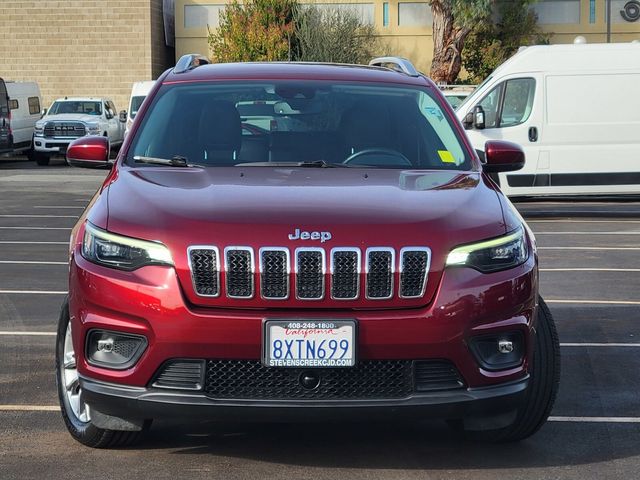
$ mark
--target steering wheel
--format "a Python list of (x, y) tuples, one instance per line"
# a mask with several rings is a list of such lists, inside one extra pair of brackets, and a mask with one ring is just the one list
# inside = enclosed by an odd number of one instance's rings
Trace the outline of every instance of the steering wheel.
[[(351, 164), (364, 157), (371, 155), (380, 155), (394, 157), (399, 160), (398, 165), (411, 167), (413, 166), (410, 160), (404, 155), (402, 153), (392, 149), (382, 148), (370, 148), (361, 150), (352, 154), (341, 163), (347, 165)], [(375, 162), (372, 164), (362, 163), (362, 165), (371, 165), (376, 166)], [(382, 164), (386, 166), (390, 164)]]

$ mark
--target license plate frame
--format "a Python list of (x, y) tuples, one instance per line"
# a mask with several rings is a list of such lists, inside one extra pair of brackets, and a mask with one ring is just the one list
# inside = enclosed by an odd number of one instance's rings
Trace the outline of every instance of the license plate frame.
[[(262, 351), (261, 360), (263, 365), (270, 368), (303, 368), (307, 369), (324, 368), (351, 368), (357, 364), (357, 321), (353, 319), (302, 319), (288, 320), (269, 318), (263, 319), (262, 330)], [(346, 359), (342, 358), (314, 359), (276, 359), (271, 357), (271, 341), (273, 337), (271, 327), (303, 331), (318, 330), (339, 330), (345, 327), (350, 328), (350, 343), (348, 351), (352, 354)], [(305, 336), (299, 335), (292, 335), (292, 341), (301, 340), (306, 341), (309, 335), (318, 336), (311, 333)], [(342, 335), (342, 340), (346, 337)]]

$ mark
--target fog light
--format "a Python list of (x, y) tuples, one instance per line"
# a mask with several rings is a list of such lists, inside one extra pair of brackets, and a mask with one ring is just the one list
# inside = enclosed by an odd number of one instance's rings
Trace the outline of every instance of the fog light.
[(92, 330), (87, 334), (86, 351), (86, 358), (91, 365), (115, 369), (125, 369), (130, 367), (136, 363), (146, 348), (147, 344), (147, 340), (144, 336), (118, 332), (101, 330)]
[(502, 370), (515, 367), (521, 364), (524, 354), (524, 339), (521, 332), (508, 332), (506, 333), (494, 334), (475, 337), (471, 340), (470, 346), (479, 364), (486, 370)]

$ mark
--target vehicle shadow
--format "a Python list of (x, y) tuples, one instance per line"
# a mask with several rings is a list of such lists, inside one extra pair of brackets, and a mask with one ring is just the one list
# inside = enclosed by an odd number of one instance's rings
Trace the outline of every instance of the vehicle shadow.
[(423, 470), (500, 469), (577, 465), (608, 461), (640, 454), (640, 442), (628, 442), (629, 438), (637, 438), (640, 433), (640, 425), (618, 425), (575, 423), (549, 423), (533, 437), (519, 443), (498, 445), (467, 441), (451, 430), (442, 422), (432, 421), (410, 424), (253, 424), (249, 425), (204, 423), (197, 426), (164, 422), (155, 424), (137, 449), (158, 449), (170, 454), (223, 456), (269, 463), (313, 467)]

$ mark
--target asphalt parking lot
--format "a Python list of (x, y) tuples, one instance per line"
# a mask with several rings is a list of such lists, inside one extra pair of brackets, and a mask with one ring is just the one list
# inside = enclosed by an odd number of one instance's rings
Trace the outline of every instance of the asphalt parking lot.
[(72, 169), (58, 162), (43, 168), (24, 161), (0, 160), (0, 479), (81, 478), (131, 479), (135, 478), (314, 479), (503, 479), (634, 479), (640, 477), (640, 201), (545, 201), (517, 204), (535, 231), (540, 249), (541, 289), (555, 317), (562, 345), (562, 376), (559, 396), (550, 422), (534, 437), (518, 444), (493, 446), (463, 441), (439, 422), (396, 425), (374, 423), (363, 425), (264, 425), (155, 423), (141, 446), (119, 450), (92, 450), (79, 445), (67, 434), (57, 407), (53, 362), (56, 320), (67, 286), (66, 250), (70, 229), (106, 172)]

